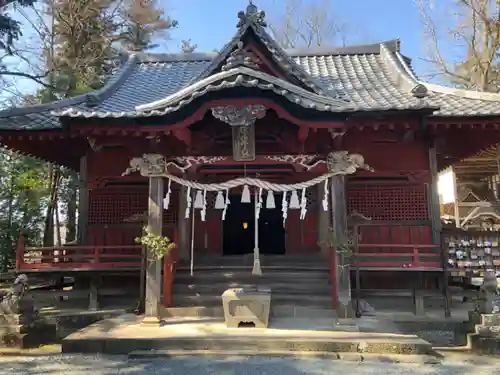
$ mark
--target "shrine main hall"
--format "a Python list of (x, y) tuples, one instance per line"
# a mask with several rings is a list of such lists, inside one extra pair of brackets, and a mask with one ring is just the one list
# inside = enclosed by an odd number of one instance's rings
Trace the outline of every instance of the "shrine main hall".
[(238, 15), (236, 35), (217, 53), (131, 54), (99, 90), (53, 103), (8, 109), (0, 112), (0, 142), (8, 149), (79, 171), (78, 243), (52, 248), (28, 248), (19, 242), (16, 267), (18, 272), (43, 274), (49, 277), (72, 275), (90, 282), (90, 306), (106, 305), (97, 285), (112, 285), (140, 298), (141, 247), (136, 242), (145, 225), (176, 242), (177, 247), (161, 260), (148, 261), (146, 276), (146, 316), (153, 317), (170, 308), (219, 306), (221, 293), (231, 285), (272, 284), (274, 309), (306, 306), (328, 310), (350, 309), (352, 296), (373, 289), (393, 290), (400, 289), (446, 292), (446, 273), (441, 247), (441, 227), (437, 186), (438, 172), (499, 142), (500, 95), (450, 88), (421, 81), (413, 71), (411, 59), (404, 55), (399, 40), (329, 49), (284, 50), (269, 34), (263, 12), (252, 5)]

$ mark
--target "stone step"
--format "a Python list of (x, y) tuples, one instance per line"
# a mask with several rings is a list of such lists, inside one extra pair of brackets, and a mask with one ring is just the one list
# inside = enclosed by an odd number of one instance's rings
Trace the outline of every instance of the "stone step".
[[(285, 318), (289, 317), (304, 318), (336, 318), (337, 316), (336, 311), (331, 306), (323, 308), (319, 308), (281, 304), (273, 303), (270, 312), (270, 318)], [(171, 307), (167, 308), (161, 307), (161, 318), (223, 318), (224, 315), (221, 301), (218, 306), (209, 307), (205, 306), (179, 307)]]
[(500, 326), (494, 326), (476, 325), (475, 328), (475, 333), (476, 333), (483, 337), (493, 337), (499, 339), (500, 339)]
[[(285, 272), (283, 273), (321, 273), (326, 274), (330, 273), (329, 268), (324, 266), (301, 264), (303, 265), (288, 265), (266, 266), (261, 265), (262, 275)], [(239, 265), (198, 265), (193, 268), (193, 273), (202, 272), (239, 272), (251, 274), (252, 272), (253, 266)], [(182, 266), (177, 267), (177, 270), (183, 272), (190, 272), (190, 266)]]
[[(261, 255), (260, 258), (261, 265), (266, 265), (270, 266), (275, 265), (285, 265), (316, 264), (318, 265), (329, 264), (326, 257), (310, 254), (312, 255)], [(249, 266), (253, 265), (253, 254), (249, 254), (242, 256), (202, 256), (194, 259), (196, 265), (204, 264), (209, 265), (247, 265)]]
[(200, 336), (192, 337), (188, 336), (156, 337), (133, 337), (120, 340), (113, 336), (105, 334), (98, 337), (77, 337), (70, 335), (62, 341), (62, 352), (66, 354), (77, 353), (85, 354), (96, 353), (101, 353), (119, 355), (125, 355), (138, 350), (175, 351), (181, 348), (185, 351), (206, 350), (217, 350), (221, 351), (242, 350), (263, 353), (270, 350), (278, 351), (283, 350), (291, 352), (331, 352), (344, 353), (348, 352), (363, 353), (429, 354), (432, 349), (431, 344), (414, 336), (394, 336), (390, 337), (375, 335), (369, 338), (367, 334), (360, 335), (354, 332), (346, 338), (346, 332), (340, 332), (336, 335), (334, 331), (330, 336), (318, 337), (311, 333), (308, 337), (300, 336), (270, 337), (265, 334), (248, 336), (243, 334), (228, 336)]
[(177, 269), (175, 276), (175, 282), (180, 282), (185, 281), (201, 283), (204, 281), (207, 283), (211, 283), (217, 280), (235, 280), (239, 282), (246, 283), (264, 282), (283, 281), (287, 282), (292, 281), (295, 283), (311, 281), (327, 283), (330, 279), (329, 271), (323, 270), (294, 271), (289, 269), (270, 272), (263, 272), (262, 276), (251, 275), (251, 269), (237, 269), (231, 268), (229, 269), (195, 269), (191, 277), (189, 270)]
[(500, 314), (481, 314), (481, 325), (484, 326), (500, 326)]
[(476, 354), (491, 355), (500, 355), (500, 340), (495, 337), (486, 337), (476, 333), (468, 333), (467, 336), (467, 346), (472, 352)]
[(278, 282), (264, 283), (260, 282), (256, 283), (248, 283), (233, 281), (227, 281), (223, 280), (215, 283), (207, 283), (205, 279), (205, 282), (199, 283), (175, 283), (173, 286), (173, 293), (179, 294), (190, 295), (197, 293), (215, 295), (220, 295), (226, 290), (230, 288), (250, 288), (258, 286), (263, 287), (269, 287), (272, 291), (273, 295), (277, 294), (310, 295), (322, 295), (331, 296), (331, 288), (328, 283), (302, 282)]
[[(312, 295), (306, 296), (286, 294), (277, 294), (273, 293), (271, 299), (272, 306), (281, 304), (298, 306), (311, 307), (332, 308), (332, 300), (331, 296), (320, 296)], [(206, 294), (208, 295), (193, 295), (173, 294), (172, 299), (173, 305), (177, 307), (188, 306), (204, 306), (208, 307), (219, 306), (222, 304), (222, 299), (220, 295)]]

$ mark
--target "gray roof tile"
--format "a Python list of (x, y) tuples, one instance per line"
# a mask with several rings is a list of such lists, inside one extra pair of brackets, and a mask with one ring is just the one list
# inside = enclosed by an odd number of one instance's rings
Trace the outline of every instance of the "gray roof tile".
[[(323, 104), (330, 100), (345, 103), (345, 111), (378, 111), (420, 109), (426, 108), (436, 110), (433, 116), (477, 116), (500, 115), (500, 94), (481, 93), (447, 88), (421, 82), (412, 71), (410, 60), (399, 53), (399, 42), (395, 41), (379, 44), (343, 48), (327, 51), (283, 51), (260, 26), (251, 24), (246, 30), (252, 29), (270, 51), (275, 61), (283, 63), (286, 71), (298, 79), (312, 91), (306, 98), (302, 96), (302, 105), (323, 110), (341, 111), (341, 105), (333, 109)], [(133, 55), (121, 70), (112, 77), (104, 88), (94, 93), (47, 105), (13, 109), (0, 112), (0, 130), (16, 129), (25, 130), (50, 129), (60, 127), (59, 116), (80, 117), (138, 117), (164, 114), (175, 110), (200, 95), (211, 90), (233, 87), (238, 83), (228, 77), (219, 82), (206, 83), (211, 87), (198, 87), (200, 83), (208, 82), (219, 64), (222, 56), (228, 54), (234, 46), (237, 39), (233, 39), (220, 54), (173, 54), (163, 55), (145, 54)], [(258, 79), (258, 87), (270, 89), (294, 101), (298, 98), (265, 80)], [(138, 108), (159, 101), (169, 104), (167, 108), (142, 109)], [(190, 94), (176, 101), (171, 96), (184, 89)], [(248, 74), (245, 79), (238, 80), (242, 86), (251, 86)], [(235, 38), (242, 37), (241, 28)]]

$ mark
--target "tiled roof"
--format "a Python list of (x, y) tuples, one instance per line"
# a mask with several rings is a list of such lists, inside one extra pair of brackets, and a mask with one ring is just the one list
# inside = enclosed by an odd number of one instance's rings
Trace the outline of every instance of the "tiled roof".
[[(131, 56), (121, 70), (113, 76), (104, 88), (96, 92), (71, 99), (46, 105), (12, 109), (0, 112), (0, 130), (19, 129), (26, 130), (60, 128), (59, 116), (87, 118), (134, 117), (156, 116), (172, 112), (207, 92), (236, 86), (253, 87), (272, 91), (299, 105), (323, 111), (336, 112), (373, 112), (424, 109), (435, 110), (433, 116), (451, 117), (456, 116), (483, 116), (500, 115), (500, 94), (483, 93), (448, 88), (421, 82), (412, 71), (409, 60), (399, 53), (399, 41), (327, 50), (285, 51), (278, 46), (259, 24), (248, 22), (240, 27), (235, 37), (224, 48), (221, 53), (163, 54), (136, 54)], [(237, 67), (221, 72), (218, 68), (233, 50), (244, 33), (253, 31), (270, 52), (274, 60), (292, 77), (301, 82), (302, 88), (286, 81), (287, 77), (281, 79), (247, 67)]]

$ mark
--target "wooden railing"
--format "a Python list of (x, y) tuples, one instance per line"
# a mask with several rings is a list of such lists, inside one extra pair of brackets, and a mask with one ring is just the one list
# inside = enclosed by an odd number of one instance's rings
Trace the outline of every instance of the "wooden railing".
[[(76, 246), (72, 245), (68, 246), (48, 247), (26, 247), (24, 236), (21, 234), (18, 241), (16, 252), (16, 271), (41, 270), (69, 270), (73, 269), (86, 270), (99, 270), (132, 268), (136, 268), (139, 270), (143, 262), (143, 249), (141, 245), (103, 246)], [(175, 269), (179, 259), (179, 251), (176, 246), (163, 260), (163, 304), (166, 308), (172, 305), (172, 287), (175, 273)], [(174, 242), (178, 243), (177, 232), (175, 230), (173, 236)]]
[[(409, 269), (416, 268), (430, 268), (441, 269), (440, 251), (438, 246), (432, 245), (398, 244), (367, 244), (363, 243), (358, 245), (359, 251), (359, 265), (360, 269), (364, 268), (374, 268), (378, 267), (383, 268)], [(381, 260), (367, 261), (362, 258), (386, 258)], [(356, 264), (353, 263), (350, 267), (355, 268)], [(386, 250), (395, 250), (398, 252), (390, 252)], [(396, 258), (403, 258), (406, 260), (399, 260)]]
[[(358, 254), (351, 258), (350, 270), (356, 270), (358, 263), (360, 271), (364, 269), (381, 270), (389, 268), (394, 270), (407, 271), (414, 269), (441, 270), (440, 250), (434, 245), (386, 244), (358, 244)], [(329, 260), (331, 291), (333, 307), (336, 310), (338, 302), (337, 275), (336, 258), (334, 248), (329, 253)], [(364, 257), (377, 258), (382, 258), (380, 261), (369, 261), (363, 260)], [(396, 250), (399, 252), (386, 252), (389, 250)], [(397, 258), (403, 258), (406, 260), (397, 260)], [(386, 261), (383, 258), (390, 259)]]
[(53, 247), (25, 247), (24, 236), (20, 235), (16, 251), (16, 269), (20, 271), (26, 270), (89, 269), (114, 269), (135, 268), (139, 269), (141, 265), (142, 250), (142, 246), (138, 245), (120, 246), (84, 246), (72, 245)]

